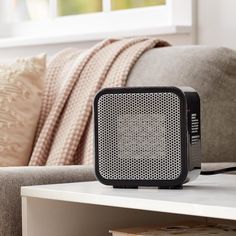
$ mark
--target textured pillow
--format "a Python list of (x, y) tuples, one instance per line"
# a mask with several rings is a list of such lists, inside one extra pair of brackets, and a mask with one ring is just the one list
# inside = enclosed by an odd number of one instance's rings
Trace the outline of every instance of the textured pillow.
[(142, 85), (149, 86), (165, 85), (186, 86), (190, 86), (194, 88), (199, 92), (201, 99), (202, 125), (202, 137), (203, 161), (210, 162), (236, 162), (236, 52), (232, 50), (220, 47), (194, 46), (180, 46), (176, 47), (171, 47), (154, 49), (146, 52), (136, 64), (131, 72), (128, 82), (128, 86), (138, 86)]
[(43, 78), (45, 70), (45, 55), (41, 55), (36, 57), (17, 59), (15, 62), (6, 64), (0, 64), (0, 166), (18, 166), (27, 165), (31, 154), (33, 141), (38, 120), (40, 112), (41, 102), (41, 95), (43, 87)]

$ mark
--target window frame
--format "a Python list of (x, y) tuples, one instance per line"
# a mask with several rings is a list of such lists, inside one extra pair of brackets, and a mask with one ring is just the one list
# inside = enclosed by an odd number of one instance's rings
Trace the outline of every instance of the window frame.
[(196, 0), (167, 0), (165, 5), (150, 7), (111, 11), (109, 10), (108, 1), (110, 0), (104, 0), (104, 11), (102, 12), (68, 16), (56, 16), (55, 9), (56, 0), (50, 0), (50, 10), (52, 17), (44, 21), (36, 21), (16, 23), (12, 23), (0, 24), (0, 31), (5, 33), (0, 36), (0, 45), (10, 46), (18, 41), (19, 44), (43, 44), (58, 42), (90, 41), (113, 37), (117, 38), (121, 37), (158, 35), (184, 33), (191, 33), (192, 31), (194, 18), (196, 7)]

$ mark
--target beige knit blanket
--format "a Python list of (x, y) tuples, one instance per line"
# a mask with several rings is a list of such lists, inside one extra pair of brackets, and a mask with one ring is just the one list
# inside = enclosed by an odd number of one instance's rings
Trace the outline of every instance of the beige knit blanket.
[(67, 49), (60, 52), (53, 57), (49, 64), (46, 79), (45, 91), (43, 97), (42, 108), (31, 159), (29, 165), (60, 165), (83, 164), (89, 164), (93, 163), (93, 124), (91, 120), (93, 99), (98, 90), (105, 87), (116, 87), (125, 85), (129, 73), (131, 69), (140, 56), (146, 51), (154, 47), (160, 47), (169, 45), (165, 42), (154, 38), (130, 38), (132, 39), (114, 40), (107, 40), (98, 44), (86, 51), (81, 51), (77, 49)]

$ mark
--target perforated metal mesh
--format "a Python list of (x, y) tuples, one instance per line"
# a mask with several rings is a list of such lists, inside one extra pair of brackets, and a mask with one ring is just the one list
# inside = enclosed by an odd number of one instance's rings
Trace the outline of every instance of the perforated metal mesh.
[(106, 179), (131, 180), (174, 180), (178, 178), (181, 172), (181, 147), (180, 98), (174, 93), (169, 93), (162, 92), (158, 93), (132, 93), (110, 94), (105, 94), (100, 97), (98, 103), (98, 139), (99, 171), (102, 177)]

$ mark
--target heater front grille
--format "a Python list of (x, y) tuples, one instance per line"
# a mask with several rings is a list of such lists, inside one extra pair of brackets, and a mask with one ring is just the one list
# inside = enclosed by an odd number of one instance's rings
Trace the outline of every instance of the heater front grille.
[(99, 172), (103, 178), (111, 180), (175, 180), (180, 176), (182, 168), (181, 155), (181, 116), (180, 107), (181, 100), (177, 94), (170, 92), (157, 92), (155, 93), (124, 93), (104, 94), (99, 98), (97, 108), (97, 118), (98, 160)]

